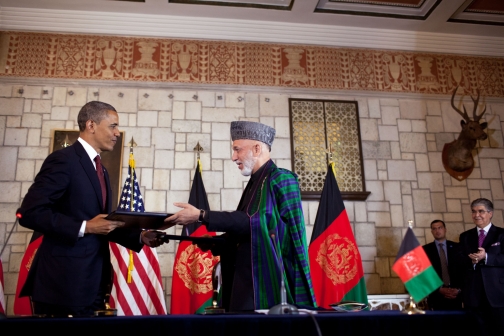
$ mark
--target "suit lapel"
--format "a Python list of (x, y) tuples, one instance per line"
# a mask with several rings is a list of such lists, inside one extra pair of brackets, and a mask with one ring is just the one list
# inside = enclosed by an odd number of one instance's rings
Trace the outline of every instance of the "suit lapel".
[(102, 199), (100, 183), (97, 175), (95, 167), (91, 161), (89, 156), (78, 140), (71, 146), (75, 148), (76, 153), (80, 158), (80, 163), (82, 167), (86, 173), (89, 179), (97, 197), (99, 207), (101, 210), (103, 202)]
[(449, 265), (451, 260), (452, 261), (453, 261), (455, 257), (454, 254), (454, 243), (451, 241), (446, 240), (447, 248), (447, 255)]
[(469, 231), (468, 234), (468, 243), (469, 253), (473, 253), (477, 251), (478, 245), (478, 232), (476, 228), (476, 227)]
[(107, 197), (106, 212), (109, 213), (111, 212), (112, 208), (112, 193), (109, 175), (107, 170), (103, 165), (104, 173), (107, 191)]
[(432, 265), (438, 274), (441, 274), (441, 265), (438, 248), (437, 247), (436, 242), (432, 242), (429, 248), (430, 250), (430, 252), (429, 252), (432, 257)]
[(497, 239), (497, 228), (492, 224), (483, 242), (483, 246), (482, 247), (486, 250), (490, 247), (493, 242)]

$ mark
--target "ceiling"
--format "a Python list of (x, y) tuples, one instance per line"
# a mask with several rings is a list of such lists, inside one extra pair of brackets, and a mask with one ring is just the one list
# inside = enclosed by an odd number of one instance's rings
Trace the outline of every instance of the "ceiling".
[(276, 42), (351, 47), (376, 48), (504, 56), (504, 1), (500, 0), (0, 0), (0, 30), (44, 31), (72, 33), (112, 34), (142, 36), (252, 41), (257, 42)]

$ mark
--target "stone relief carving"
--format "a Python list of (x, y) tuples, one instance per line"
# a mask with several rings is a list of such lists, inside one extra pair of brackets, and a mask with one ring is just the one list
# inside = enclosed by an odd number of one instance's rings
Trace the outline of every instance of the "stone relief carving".
[(174, 43), (172, 46), (173, 55), (172, 53), (171, 71), (172, 75), (177, 79), (181, 81), (189, 81), (194, 78), (197, 74), (198, 70), (197, 63), (197, 56), (196, 56), (198, 49), (197, 45), (194, 43), (185, 44), (179, 43)]
[(110, 78), (114, 78), (116, 76), (121, 76), (121, 72), (123, 63), (122, 57), (123, 55), (122, 48), (124, 44), (121, 40), (108, 40), (102, 39), (97, 41), (96, 48), (95, 68), (94, 68), (96, 76), (109, 79)]
[(420, 92), (425, 92), (434, 93), (439, 92), (439, 84), (436, 75), (432, 74), (432, 70), (434, 58), (426, 56), (420, 56), (415, 58), (420, 69), (420, 74), (418, 75), (417, 86)]
[(159, 73), (159, 67), (158, 62), (153, 60), (153, 55), (157, 48), (159, 44), (154, 42), (138, 42), (137, 45), (141, 56), (140, 60), (136, 61), (133, 67), (132, 74), (135, 78), (150, 78), (154, 79), (158, 77)]

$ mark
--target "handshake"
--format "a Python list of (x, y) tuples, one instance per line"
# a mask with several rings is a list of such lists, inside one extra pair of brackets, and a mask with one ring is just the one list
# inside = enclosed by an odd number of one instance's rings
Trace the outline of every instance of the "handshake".
[(146, 245), (152, 247), (156, 247), (168, 242), (171, 240), (190, 241), (198, 246), (201, 250), (205, 252), (213, 248), (216, 244), (223, 243), (225, 240), (221, 237), (216, 237), (206, 234), (200, 237), (184, 236), (166, 234), (165, 232), (153, 230), (143, 230), (142, 233), (142, 242)]
[(152, 230), (145, 230), (141, 232), (141, 239), (142, 243), (150, 247), (157, 247), (165, 243), (169, 243), (169, 240), (164, 232), (160, 231)]

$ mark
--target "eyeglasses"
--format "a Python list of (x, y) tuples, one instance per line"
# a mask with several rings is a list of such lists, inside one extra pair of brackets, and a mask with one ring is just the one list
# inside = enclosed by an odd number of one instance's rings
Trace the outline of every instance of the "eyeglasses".
[(477, 214), (482, 215), (485, 213), (488, 213), (492, 211), (480, 210), (473, 210), (471, 211), (472, 215), (473, 215)]

